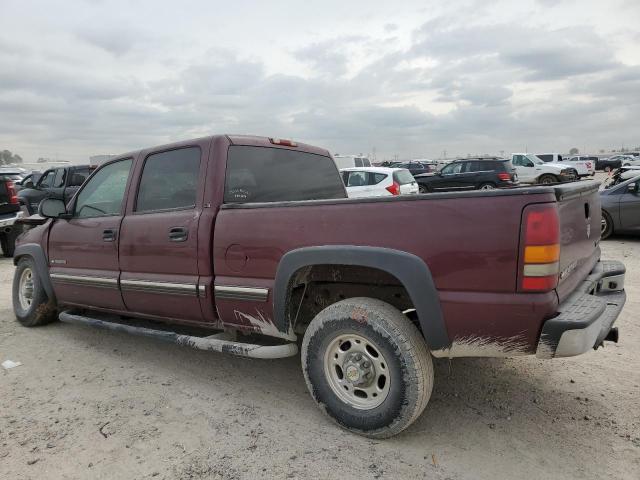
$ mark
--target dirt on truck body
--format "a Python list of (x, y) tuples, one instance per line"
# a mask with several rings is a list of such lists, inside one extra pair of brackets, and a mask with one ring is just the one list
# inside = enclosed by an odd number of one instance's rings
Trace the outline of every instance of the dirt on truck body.
[[(259, 137), (218, 135), (124, 154), (99, 167), (68, 204), (49, 198), (39, 206), (43, 221), (35, 221), (19, 239), (15, 254), (14, 309), (20, 323), (34, 327), (57, 319), (140, 334), (192, 347), (257, 358), (275, 358), (296, 355), (300, 340), (303, 371), (310, 392), (323, 411), (344, 428), (371, 437), (390, 437), (408, 427), (426, 407), (433, 387), (433, 357), (536, 355), (541, 358), (578, 355), (618, 336), (613, 324), (624, 304), (624, 264), (600, 260), (600, 208), (597, 182), (499, 190), (348, 200), (335, 163), (326, 150), (286, 140)], [(178, 332), (185, 326), (198, 328), (199, 334)]]

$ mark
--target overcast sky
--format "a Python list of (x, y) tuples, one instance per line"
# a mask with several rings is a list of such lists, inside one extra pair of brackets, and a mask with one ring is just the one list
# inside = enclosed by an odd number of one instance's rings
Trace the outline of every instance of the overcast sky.
[(566, 151), (572, 147), (591, 149), (640, 145), (640, 0), (423, 1), (247, 1), (185, 0), (175, 1), (43, 0), (0, 0), (0, 146), (21, 154), (28, 162), (42, 156), (81, 161), (94, 154), (115, 153), (213, 133), (244, 133), (291, 138), (325, 147), (336, 153), (371, 153), (375, 147), (377, 158), (439, 157), (445, 149), (449, 155), (522, 151)]

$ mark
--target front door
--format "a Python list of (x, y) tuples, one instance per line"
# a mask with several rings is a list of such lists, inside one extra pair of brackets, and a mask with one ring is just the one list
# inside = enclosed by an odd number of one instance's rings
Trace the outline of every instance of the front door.
[(119, 273), (118, 252), (119, 231), (123, 216), (123, 201), (132, 164), (132, 159), (124, 159), (109, 164), (100, 169), (92, 179), (85, 184), (76, 198), (75, 204), (69, 206), (72, 213), (72, 219), (57, 219), (51, 229), (49, 240), (49, 258), (51, 278), (58, 302), (68, 304), (83, 305), (120, 310), (124, 310), (124, 306), (118, 286)]
[[(208, 145), (192, 146), (162, 152), (152, 152), (147, 155), (142, 166), (138, 187), (128, 202), (127, 214), (121, 226), (120, 249), (121, 287), (123, 299), (128, 310), (140, 314), (191, 321), (202, 321), (199, 295), (198, 252), (198, 225), (202, 207), (202, 195), (206, 170), (206, 159)], [(202, 245), (203, 250), (209, 245)]]
[(532, 160), (531, 160), (525, 155), (513, 155), (512, 162), (518, 176), (518, 180), (522, 183), (534, 183), (539, 173), (540, 168), (536, 169), (536, 168)]
[(451, 190), (460, 188), (462, 186), (463, 172), (463, 162), (454, 162), (444, 167), (440, 172), (437, 177), (431, 185), (434, 191), (445, 190)]

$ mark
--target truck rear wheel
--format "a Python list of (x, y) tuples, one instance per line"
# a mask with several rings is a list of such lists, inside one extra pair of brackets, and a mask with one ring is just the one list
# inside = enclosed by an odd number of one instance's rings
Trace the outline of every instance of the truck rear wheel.
[(399, 433), (413, 423), (424, 410), (432, 392), (434, 375), (431, 357), (423, 337), (415, 325), (401, 312), (391, 305), (376, 299), (358, 297), (340, 301), (324, 309), (311, 322), (305, 334), (302, 346), (302, 367), (307, 385), (312, 396), (321, 409), (340, 426), (355, 433), (374, 438), (387, 438)]
[(14, 312), (17, 320), (25, 327), (32, 327), (47, 324), (57, 319), (57, 309), (55, 303), (47, 297), (40, 278), (37, 273), (34, 260), (30, 257), (22, 257), (19, 261), (14, 273), (13, 288), (12, 294)]
[(0, 234), (0, 248), (2, 249), (2, 253), (4, 257), (10, 257), (14, 256), (16, 235), (14, 228), (10, 232), (6, 233)]

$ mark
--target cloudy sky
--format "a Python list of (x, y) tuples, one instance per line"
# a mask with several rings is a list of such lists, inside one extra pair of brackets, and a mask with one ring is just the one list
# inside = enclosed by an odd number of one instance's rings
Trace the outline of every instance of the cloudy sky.
[(521, 151), (565, 151), (572, 147), (590, 150), (640, 144), (640, 8), (639, 0), (419, 1), (338, 0), (308, 1), (126, 0), (0, 0), (0, 147), (19, 153), (29, 161), (41, 156), (83, 161), (93, 154), (114, 153), (214, 133), (247, 133), (291, 138), (324, 146), (337, 153), (376, 153), (377, 158), (439, 157), (445, 149), (448, 155)]

